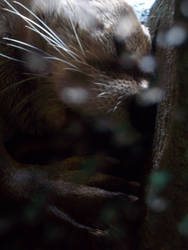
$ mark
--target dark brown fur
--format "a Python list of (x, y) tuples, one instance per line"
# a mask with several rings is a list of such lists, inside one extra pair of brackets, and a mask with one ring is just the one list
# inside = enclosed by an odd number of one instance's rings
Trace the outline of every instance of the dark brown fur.
[[(113, 245), (107, 232), (110, 226), (115, 228), (121, 218), (116, 219), (109, 225), (104, 225), (98, 219), (101, 209), (107, 204), (117, 200), (125, 201), (135, 199), (124, 195), (126, 183), (124, 179), (101, 173), (100, 169), (104, 170), (107, 166), (115, 164), (111, 158), (98, 155), (96, 150), (87, 150), (94, 141), (90, 135), (90, 124), (87, 120), (101, 121), (101, 116), (107, 123), (111, 123), (115, 117), (123, 117), (125, 112), (121, 106), (126, 98), (139, 92), (143, 89), (142, 85), (143, 75), (134, 73), (131, 69), (121, 65), (120, 60), (122, 55), (128, 56), (136, 68), (141, 58), (149, 53), (150, 47), (150, 41), (143, 31), (140, 24), (131, 8), (123, 1), (114, 1), (114, 19), (108, 30), (100, 18), (95, 18), (95, 13), (91, 14), (92, 24), (84, 29), (77, 19), (73, 20), (81, 46), (79, 44), (69, 19), (56, 9), (50, 9), (46, 13), (40, 6), (40, 0), (36, 7), (37, 1), (19, 1), (32, 10), (56, 33), (76, 56), (77, 60), (60, 49), (65, 56), (64, 57), (39, 35), (25, 27), (26, 23), (21, 17), (8, 12), (3, 8), (9, 8), (3, 0), (0, 4), (0, 38), (7, 37), (28, 43), (42, 50), (41, 52), (31, 49), (29, 53), (12, 47), (8, 45), (9, 41), (0, 39), (0, 53), (25, 62), (23, 63), (13, 61), (2, 57), (0, 64), (0, 78), (1, 142), (1, 154), (2, 164), (0, 172), (2, 177), (1, 188), (6, 195), (25, 202), (36, 196), (38, 192), (46, 196), (47, 201), (44, 206), (45, 211), (57, 218), (66, 229), (65, 235), (77, 235), (82, 235), (82, 241), (87, 239), (89, 246), (81, 246), (85, 249), (102, 249), (107, 243), (107, 249), (126, 249), (126, 240), (114, 240)], [(125, 16), (134, 22), (133, 31), (122, 39), (116, 31), (119, 20)], [(81, 177), (84, 171), (79, 167), (88, 162), (89, 153), (96, 159), (97, 172), (92, 176)], [(77, 103), (63, 96), (63, 92), (71, 89), (85, 90), (87, 95), (85, 100)], [(20, 6), (10, 1), (9, 2), (25, 16), (39, 23), (35, 18)], [(67, 62), (45, 59), (46, 52), (55, 57), (65, 60)], [(47, 161), (37, 155), (42, 152), (48, 154)], [(76, 126), (78, 127), (76, 134), (70, 132), (70, 128)], [(66, 249), (74, 249), (70, 242), (65, 244)], [(103, 91), (108, 98), (98, 97)], [(35, 152), (34, 160), (27, 156)], [(109, 112), (116, 107), (118, 112)], [(69, 66), (66, 62), (73, 64), (76, 68)], [(36, 65), (32, 63), (36, 60)]]

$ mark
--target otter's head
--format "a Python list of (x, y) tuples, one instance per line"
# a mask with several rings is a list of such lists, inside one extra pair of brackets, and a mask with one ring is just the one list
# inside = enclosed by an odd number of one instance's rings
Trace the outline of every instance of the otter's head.
[[(11, 1), (3, 0), (5, 7), (11, 16), (15, 16), (15, 22), (13, 26), (19, 25), (19, 34), (5, 38), (3, 39), (21, 52), (21, 56), (20, 61), (24, 63), (25, 71), (32, 73), (43, 79), (53, 91), (56, 90), (58, 98), (66, 105), (88, 113), (102, 113), (117, 109), (126, 98), (139, 92), (147, 86), (143, 75), (139, 68), (139, 61), (150, 52), (150, 37), (146, 28), (141, 25), (131, 7), (123, 0), (51, 0)], [(14, 26), (10, 33), (14, 34)]]

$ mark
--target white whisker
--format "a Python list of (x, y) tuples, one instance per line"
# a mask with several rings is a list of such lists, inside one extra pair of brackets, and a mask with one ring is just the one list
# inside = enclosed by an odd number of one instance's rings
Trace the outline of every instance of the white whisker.
[[(19, 2), (15, 1), (12, 1), (15, 3), (19, 5), (26, 10), (34, 17), (49, 31), (48, 34), (50, 34), (50, 36), (54, 38), (55, 41), (56, 39), (57, 43), (63, 44), (64, 47), (66, 47), (66, 44), (64, 43), (63, 42), (57, 35), (58, 34), (54, 33), (52, 29), (51, 30), (47, 24), (46, 26), (46, 23), (41, 20), (37, 15), (25, 6)], [(39, 28), (44, 29), (43, 31), (45, 31), (47, 33), (47, 32), (43, 27), (39, 25)]]
[[(58, 40), (53, 37), (54, 31), (53, 34), (52, 34), (45, 29), (40, 25), (38, 24), (34, 21), (30, 19), (23, 15), (19, 12), (11, 5), (9, 4), (7, 0), (3, 0), (11, 7), (12, 10), (5, 8), (3, 9), (10, 13), (17, 15), (22, 18), (25, 22), (29, 24), (29, 28), (27, 25), (26, 27), (31, 29), (33, 31), (37, 33), (41, 36), (46, 40), (51, 40), (52, 44), (50, 42), (51, 46), (53, 43), (53, 47), (57, 46), (62, 49), (75, 60), (79, 61), (78, 60), (76, 57), (75, 53), (74, 53), (65, 47), (63, 42), (61, 40), (61, 43), (57, 41)], [(34, 14), (32, 15), (38, 19), (36, 20), (40, 20), (43, 25), (43, 23), (45, 24), (42, 20), (35, 15), (35, 14), (25, 7), (25, 9)], [(36, 29), (38, 28), (45, 32), (48, 36), (44, 35), (40, 30)], [(63, 56), (64, 56), (62, 53), (60, 54)], [(46, 24), (45, 27), (48, 27)], [(49, 27), (48, 30), (50, 29), (51, 32), (51, 30)], [(14, 2), (18, 3), (15, 1), (14, 1)], [(22, 7), (24, 7), (23, 5)]]
[(70, 22), (75, 36), (78, 44), (83, 55), (85, 56), (85, 54), (84, 50), (82, 46), (79, 38), (77, 32), (73, 23), (72, 19), (70, 17)]
[(112, 93), (107, 92), (103, 92), (99, 94), (98, 93), (97, 97), (104, 97), (105, 99), (106, 95), (110, 95)]
[[(16, 12), (18, 11), (6, 0), (3, 0), (10, 8)], [(7, 8), (7, 10), (8, 10), (8, 9)]]
[[(54, 44), (54, 40), (47, 36), (42, 33), (34, 27), (26, 26), (27, 28), (39, 34), (42, 38), (48, 42), (48, 44), (49, 44), (60, 54), (64, 57), (66, 56), (58, 49), (56, 44)], [(74, 67), (74, 68), (78, 68), (76, 66), (70, 63), (69, 63), (66, 61), (57, 57), (53, 57), (53, 59), (55, 58), (59, 61), (66, 62), (66, 64), (67, 64)], [(59, 48), (63, 48), (61, 47), (58, 45)], [(51, 55), (48, 56), (51, 57)]]
[(116, 104), (112, 111), (113, 112), (115, 112), (122, 103), (122, 100), (119, 100)]
[[(42, 38), (48, 42), (48, 44), (49, 44), (60, 54), (64, 57), (64, 53), (63, 55), (59, 49), (58, 49), (54, 43), (53, 39), (50, 38), (42, 33), (34, 27), (25, 26), (27, 27), (27, 28), (37, 33), (42, 37), (44, 37)], [(56, 58), (57, 61), (60, 61), (66, 63), (66, 64), (75, 68), (77, 68), (76, 66), (64, 60), (57, 57), (52, 56), (49, 54), (49, 60), (51, 56), (51, 58), (54, 59)]]
[[(59, 45), (56, 41), (55, 39), (54, 41), (54, 37), (41, 26), (39, 25), (34, 21), (24, 16), (17, 11), (16, 12), (8, 9), (3, 9), (6, 10), (6, 11), (11, 13), (17, 15), (23, 19), (24, 19), (25, 22), (29, 24), (30, 25), (25, 27), (32, 29), (30, 30), (32, 30), (36, 32), (42, 36), (43, 35), (45, 36), (42, 32), (37, 29), (36, 29), (35, 25), (36, 26), (43, 31), (48, 35), (49, 35), (48, 39), (50, 40), (51, 38), (51, 42), (52, 40), (54, 44)], [(67, 52), (67, 50), (64, 51)]]
[(2, 94), (7, 91), (24, 83), (28, 81), (36, 79), (38, 77), (34, 76), (36, 77), (31, 77), (17, 82), (12, 84), (13, 85), (10, 85), (2, 89), (0, 89), (0, 94)]
[[(79, 46), (83, 55), (85, 56), (85, 53), (80, 40), (78, 36), (77, 32), (75, 28), (75, 26), (71, 18), (71, 16), (69, 19), (74, 33)], [(72, 11), (73, 11), (73, 9), (70, 2), (68, 2), (68, 4)]]
[(4, 54), (0, 53), (0, 56), (13, 61), (17, 62), (26, 63), (24, 61), (11, 57)]
[(29, 53), (34, 53), (32, 51), (20, 46), (14, 44), (8, 43), (5, 45), (12, 47), (22, 50)]
[(19, 40), (13, 39), (6, 37), (1, 38), (4, 40), (10, 41), (23, 45), (27, 47), (29, 47), (40, 52), (49, 56), (52, 56), (50, 54), (32, 45)]
[[(53, 39), (52, 39), (39, 31), (39, 30), (34, 27), (27, 26), (25, 27), (40, 35), (44, 40), (48, 42), (48, 45), (49, 43), (51, 47), (52, 46), (58, 53), (64, 57), (66, 56), (58, 49), (58, 46), (61, 50), (63, 48), (61, 47), (60, 46), (55, 44)], [(50, 54), (49, 56), (51, 56)]]
[(59, 58), (50, 56), (51, 57), (43, 57), (46, 59), (50, 60), (54, 60), (62, 62), (76, 69), (77, 69), (77, 67), (71, 63), (69, 63), (69, 62)]
[(64, 70), (72, 71), (82, 73), (84, 74), (84, 72), (83, 72), (77, 68), (64, 68)]
[(40, 74), (28, 72), (24, 72), (23, 75), (24, 75), (28, 76), (26, 75), (32, 76), (38, 78), (42, 78), (43, 76), (43, 78), (47, 76), (48, 74), (45, 73), (43, 74), (40, 73)]
[(78, 36), (77, 32), (73, 23), (71, 19), (70, 17), (70, 19), (71, 25), (74, 33), (79, 46), (83, 55), (85, 56), (85, 53), (83, 48), (81, 44), (81, 42)]
[(57, 35), (50, 27), (49, 29), (49, 26), (44, 22), (34, 13), (25, 6), (19, 2), (15, 1), (12, 1), (16, 4), (20, 6), (30, 13), (33, 17), (41, 23), (45, 28), (44, 28), (40, 25), (33, 21), (34, 20), (29, 19), (32, 24), (33, 24), (43, 31), (54, 40), (55, 44), (60, 46), (63, 50), (73, 58), (75, 59), (76, 54), (72, 52), (66, 45)]
[(116, 105), (118, 107), (122, 102), (123, 101), (118, 101)]
[(118, 105), (116, 105), (113, 110), (112, 112), (114, 112), (118, 109)]
[[(107, 111), (108, 113), (115, 112), (119, 107), (122, 103), (122, 102), (125, 97), (123, 90), (121, 94), (119, 93), (119, 89), (114, 86), (108, 85), (105, 83), (98, 82), (94, 82), (94, 84), (100, 87), (100, 89), (96, 88), (97, 91), (101, 90), (101, 94), (100, 92), (97, 96), (99, 98), (105, 98), (109, 99), (109, 96), (113, 96), (117, 101), (114, 107), (110, 109)], [(94, 90), (96, 89), (94, 88), (93, 88)]]
[(64, 57), (65, 56), (59, 49), (58, 51), (58, 47), (61, 48), (60, 46), (55, 43), (53, 39), (47, 36), (34, 27), (31, 27), (26, 25), (25, 27), (40, 35), (43, 39), (47, 41), (48, 43), (49, 44), (55, 49), (57, 50), (59, 54), (60, 54)]
[[(75, 61), (79, 61), (78, 60), (76, 57), (75, 53), (74, 53), (68, 49), (61, 39), (47, 26), (44, 22), (31, 11), (26, 7), (20, 3), (16, 1), (13, 2), (16, 4), (17, 4), (22, 7), (26, 10), (40, 22), (45, 27), (43, 27), (34, 21), (27, 17), (23, 15), (17, 10), (6, 0), (4, 0), (11, 9), (4, 9), (7, 11), (13, 14), (17, 15), (23, 19), (29, 26), (26, 25), (26, 29), (27, 28), (38, 34), (52, 46), (58, 53), (64, 57), (66, 56), (58, 49), (61, 49), (73, 58), (74, 58)], [(57, 57), (53, 57), (50, 59), (60, 61), (74, 68), (78, 68), (75, 65)], [(45, 33), (43, 33), (39, 30), (41, 30)], [(43, 34), (46, 33), (47, 35)], [(37, 49), (39, 48), (34, 47)], [(26, 49), (22, 49), (25, 50), (26, 52)], [(51, 55), (48, 56), (51, 57)]]
[(112, 88), (108, 85), (104, 83), (96, 82), (94, 82), (95, 85), (103, 87), (107, 89), (108, 89)]
[[(18, 43), (22, 45), (24, 45), (40, 52), (47, 55), (48, 56), (43, 58), (50, 59), (60, 61), (65, 62), (65, 61), (57, 57), (53, 56), (46, 52), (32, 45), (18, 40), (7, 38), (2, 38), (5, 40), (12, 41)], [(16, 45), (14, 44), (8, 43), (5, 45), (9, 46), (14, 47), (21, 50), (25, 51), (29, 53), (34, 53), (34, 51), (29, 50), (21, 46)]]

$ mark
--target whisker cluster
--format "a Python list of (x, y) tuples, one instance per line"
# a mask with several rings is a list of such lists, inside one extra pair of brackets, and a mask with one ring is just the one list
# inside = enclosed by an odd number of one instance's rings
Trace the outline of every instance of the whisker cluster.
[(97, 95), (98, 98), (104, 98), (109, 99), (109, 95), (111, 97), (115, 97), (113, 98), (118, 100), (117, 101), (114, 106), (114, 107), (108, 110), (107, 113), (111, 113), (116, 111), (121, 104), (126, 95), (125, 95), (124, 91), (121, 91), (121, 92), (114, 86), (116, 85), (112, 86), (110, 85), (105, 83), (99, 82), (94, 82), (94, 85), (98, 85), (96, 86), (100, 87), (95, 89), (97, 90), (101, 89), (102, 92)]
[[(123, 102), (128, 96), (136, 94), (143, 89), (144, 89), (142, 85), (142, 81), (137, 83), (138, 84), (136, 88), (135, 89), (132, 85), (132, 88), (130, 88), (131, 84), (128, 81), (123, 83), (121, 87), (121, 84), (118, 85), (113, 83), (113, 82), (108, 81), (108, 84), (104, 82), (94, 82), (94, 86), (95, 84), (97, 86), (96, 90), (98, 91), (102, 91), (96, 96), (99, 98), (107, 98), (105, 99), (113, 98), (114, 100), (114, 106), (112, 109), (108, 110), (108, 113), (113, 112), (115, 112)], [(132, 83), (133, 85), (133, 81)]]
[(46, 54), (50, 56), (50, 54), (46, 52), (43, 50), (42, 50), (35, 46), (31, 44), (18, 40), (7, 37), (4, 37), (1, 39), (5, 40), (17, 43), (21, 45), (23, 45), (27, 47), (31, 48), (39, 52)]
[[(32, 16), (33, 16), (36, 21), (33, 20), (21, 14), (10, 2), (6, 0), (2, 0), (10, 7), (8, 8), (4, 8), (4, 10), (8, 12), (18, 16), (24, 20), (28, 25), (24, 26), (28, 29), (29, 29), (38, 34), (51, 46), (63, 57), (70, 56), (73, 60), (78, 62), (79, 60), (78, 56), (72, 51), (69, 48), (52, 29), (33, 12), (24, 5), (21, 3), (17, 1), (13, 1), (13, 3), (21, 7), (25, 10)], [(5, 37), (2, 39), (13, 42), (11, 43), (7, 43), (7, 46), (15, 47), (15, 48), (26, 51), (26, 52), (33, 53), (33, 51), (29, 50), (22, 46), (25, 46), (34, 50), (42, 53), (47, 55), (46, 59), (59, 61), (65, 64), (66, 64), (72, 68), (77, 69), (77, 67), (73, 64), (68, 61), (58, 57), (54, 56), (53, 56), (38, 48), (32, 45), (25, 42), (14, 39), (8, 38), (9, 37)], [(71, 20), (72, 27), (76, 38), (80, 45), (80, 48), (83, 52), (83, 49), (79, 40), (75, 27)], [(14, 58), (11, 58), (3, 54), (0, 54), (0, 56), (4, 57), (11, 60), (24, 63), (25, 62)], [(18, 45), (12, 44), (16, 43), (20, 45)]]
[[(85, 53), (80, 40), (77, 32), (74, 24), (71, 18), (71, 16), (69, 17), (72, 28), (76, 39), (81, 51), (84, 56), (85, 56)], [(73, 8), (70, 1), (69, 3), (68, 1), (68, 4), (71, 10), (73, 10)]]

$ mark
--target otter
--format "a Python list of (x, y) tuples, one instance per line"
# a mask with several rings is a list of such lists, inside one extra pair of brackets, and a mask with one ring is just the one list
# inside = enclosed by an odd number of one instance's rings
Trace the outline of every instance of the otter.
[[(150, 36), (147, 28), (140, 23), (131, 7), (123, 0), (42, 0), (18, 1), (2, 0), (0, 4), (0, 102), (1, 116), (0, 120), (1, 192), (6, 194), (13, 199), (26, 202), (38, 194), (42, 194), (46, 199), (44, 209), (48, 215), (56, 217), (67, 228), (72, 228), (78, 232), (89, 235), (93, 238), (108, 238), (109, 225), (105, 225), (98, 220), (99, 212), (107, 204), (116, 201), (124, 201), (134, 203), (135, 197), (126, 193), (127, 182), (122, 178), (106, 173), (106, 169), (111, 165), (115, 165), (113, 157), (105, 156), (105, 152), (99, 153), (100, 144), (95, 141), (95, 131), (108, 129), (114, 126), (114, 120), (127, 120), (127, 113), (124, 105), (129, 97), (141, 92), (148, 86), (144, 73), (139, 69), (139, 64), (143, 57), (149, 55), (151, 45)], [(83, 166), (89, 166), (92, 158), (95, 162), (96, 173), (83, 175)], [(125, 248), (126, 244), (122, 243), (121, 249)], [(92, 143), (92, 150), (88, 149)]]

